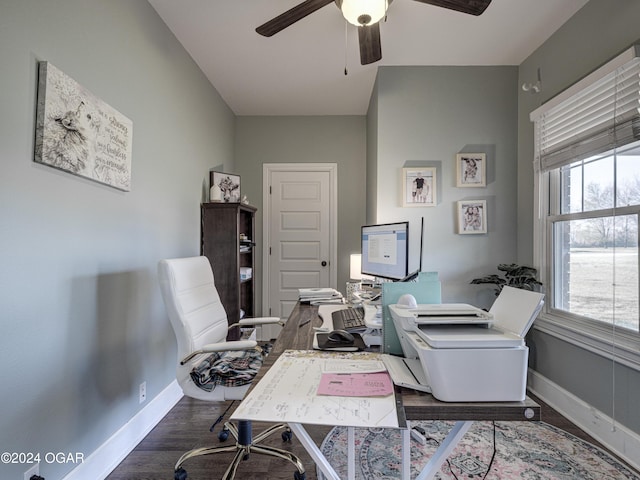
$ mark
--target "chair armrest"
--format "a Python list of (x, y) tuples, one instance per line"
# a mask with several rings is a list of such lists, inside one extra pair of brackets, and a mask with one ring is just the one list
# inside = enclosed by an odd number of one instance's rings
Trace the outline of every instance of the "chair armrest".
[(253, 340), (243, 340), (239, 341), (230, 341), (204, 345), (200, 350), (192, 352), (183, 359), (181, 360), (180, 365), (184, 365), (197, 355), (216, 352), (227, 351), (248, 350), (257, 347), (257, 342)]
[(284, 326), (285, 322), (278, 317), (255, 317), (253, 318), (246, 318), (240, 319), (238, 323), (233, 324), (229, 326), (230, 329), (239, 326), (251, 326), (269, 324), (279, 324), (280, 326)]

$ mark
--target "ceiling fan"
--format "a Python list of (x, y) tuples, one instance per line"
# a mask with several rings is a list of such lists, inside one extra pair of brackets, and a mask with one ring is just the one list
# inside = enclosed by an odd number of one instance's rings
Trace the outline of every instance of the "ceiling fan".
[[(348, 22), (358, 27), (358, 31), (361, 64), (365, 65), (379, 61), (382, 57), (380, 36), (379, 21), (386, 16), (386, 11), (393, 0), (306, 0), (255, 29), (262, 36), (270, 37), (323, 7), (332, 3), (336, 4)], [(429, 4), (477, 16), (482, 14), (489, 5), (492, 0), (414, 0), (418, 2)]]

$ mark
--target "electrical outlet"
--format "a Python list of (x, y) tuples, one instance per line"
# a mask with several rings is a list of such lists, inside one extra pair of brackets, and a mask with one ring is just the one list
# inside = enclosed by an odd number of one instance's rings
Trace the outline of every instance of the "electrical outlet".
[(139, 402), (140, 404), (146, 401), (146, 382), (142, 382), (139, 387)]
[(39, 477), (39, 463), (37, 463), (30, 467), (24, 474), (24, 480), (30, 480), (33, 475), (38, 475)]

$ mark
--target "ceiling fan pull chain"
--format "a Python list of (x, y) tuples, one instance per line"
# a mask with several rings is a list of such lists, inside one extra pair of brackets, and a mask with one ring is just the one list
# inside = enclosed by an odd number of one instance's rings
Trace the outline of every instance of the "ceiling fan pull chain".
[(347, 76), (348, 74), (347, 66), (348, 48), (348, 23), (345, 19), (345, 62), (344, 75)]

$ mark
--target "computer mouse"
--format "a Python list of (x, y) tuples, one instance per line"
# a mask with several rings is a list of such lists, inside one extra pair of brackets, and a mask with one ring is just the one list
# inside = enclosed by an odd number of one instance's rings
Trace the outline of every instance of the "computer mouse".
[(334, 343), (343, 344), (351, 344), (354, 340), (354, 336), (350, 333), (344, 330), (332, 330), (328, 336), (328, 340)]

